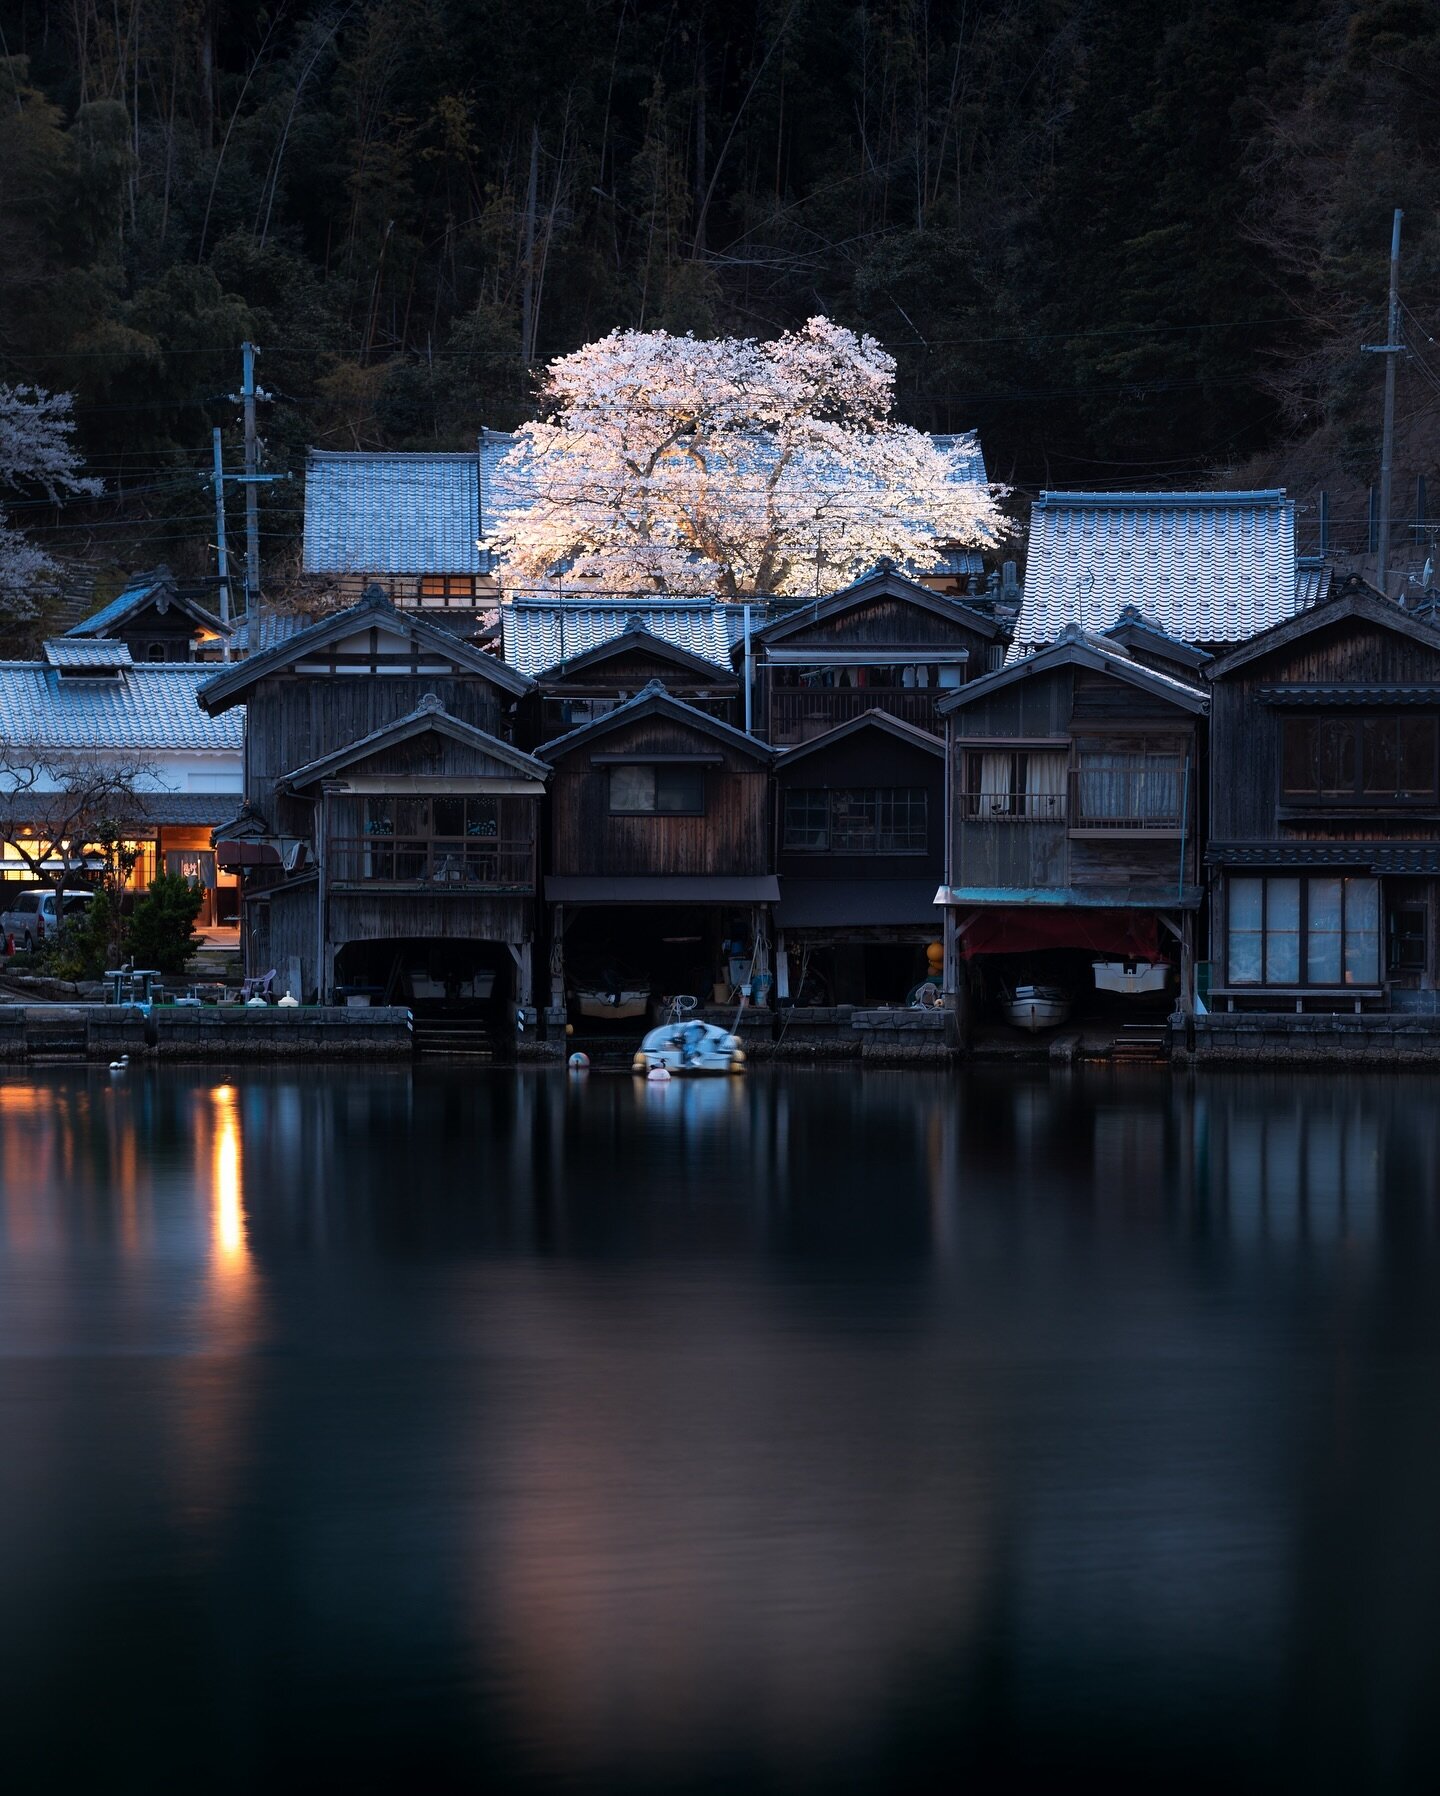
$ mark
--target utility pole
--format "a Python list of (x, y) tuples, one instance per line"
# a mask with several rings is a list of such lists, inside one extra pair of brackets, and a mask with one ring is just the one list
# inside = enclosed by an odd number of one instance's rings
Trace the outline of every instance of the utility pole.
[[(213, 480), (216, 514), (216, 538), (221, 622), (228, 626), (230, 621), (230, 602), (229, 571), (224, 496), (224, 478), (221, 429), (217, 426), (212, 431), (213, 459)], [(228, 633), (222, 641), (222, 657), (227, 662), (231, 659)]]
[(244, 473), (246, 504), (246, 578), (247, 614), (253, 618), (257, 608), (260, 583), (257, 476), (258, 449), (256, 428), (254, 366), (255, 346), (247, 340), (242, 346), (243, 365), (242, 396), (244, 412)]
[(1379, 505), (1376, 585), (1387, 594), (1393, 464), (1394, 415), (1397, 361), (1404, 349), (1400, 334), (1399, 268), (1401, 229), (1403, 211), (1396, 207), (1393, 217), (1389, 281), (1387, 340), (1383, 345), (1363, 345), (1363, 352), (1386, 355), (1381, 474)]

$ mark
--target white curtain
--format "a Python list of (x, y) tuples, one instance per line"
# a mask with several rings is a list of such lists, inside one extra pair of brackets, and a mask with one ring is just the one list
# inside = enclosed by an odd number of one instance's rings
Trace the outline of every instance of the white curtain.
[(982, 817), (1010, 815), (1013, 809), (1012, 788), (1013, 755), (1008, 751), (982, 753), (981, 759), (981, 777), (978, 815)]
[(1068, 758), (1064, 751), (1052, 752), (1031, 752), (1023, 758), (1025, 763), (1026, 815), (1039, 820), (1059, 820), (1064, 818), (1066, 807), (1065, 800)]

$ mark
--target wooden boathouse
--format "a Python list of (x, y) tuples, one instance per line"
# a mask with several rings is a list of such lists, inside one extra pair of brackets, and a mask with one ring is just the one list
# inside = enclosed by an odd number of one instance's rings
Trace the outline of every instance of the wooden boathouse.
[(1021, 967), (1062, 983), (1080, 995), (1094, 990), (1091, 959), (1170, 963), (1177, 969), (1171, 996), (1189, 1006), (1196, 920), (1202, 906), (1198, 837), (1203, 821), (1206, 690), (1137, 662), (1112, 643), (1071, 625), (1053, 645), (1016, 660), (944, 699), (949, 780), (948, 870), (938, 898), (945, 912), (946, 986), (961, 1014), (990, 1004)]
[(376, 588), (363, 601), (216, 675), (199, 691), (199, 703), (213, 716), (243, 702), (247, 707), (244, 809), (216, 838), (221, 860), (242, 870), (246, 970), (260, 975), (271, 968), (305, 1000), (410, 1004), (420, 1014), (524, 1014), (532, 1004), (541, 802), (550, 769), (508, 741), (513, 705), (531, 689), (524, 676), (416, 612), (399, 610)]
[(708, 1001), (733, 958), (744, 960), (763, 981), (770, 973), (771, 912), (779, 894), (771, 857), (769, 748), (716, 716), (673, 696), (657, 681), (603, 715), (539, 747), (538, 757), (553, 770), (549, 785), (549, 857), (544, 893), (550, 916), (552, 1014), (563, 1012), (577, 990), (608, 986), (647, 991), (654, 997), (684, 992)]

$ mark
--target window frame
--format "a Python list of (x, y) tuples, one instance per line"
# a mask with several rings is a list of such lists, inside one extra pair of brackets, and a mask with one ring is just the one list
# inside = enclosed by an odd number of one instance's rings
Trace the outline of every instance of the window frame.
[[(706, 815), (707, 789), (704, 766), (687, 763), (635, 762), (606, 768), (607, 813), (611, 816), (653, 818), (693, 817)], [(649, 807), (617, 805), (615, 801), (615, 783), (617, 775), (633, 775), (640, 772), (650, 773), (655, 802)], [(659, 801), (662, 781), (665, 777), (693, 779), (696, 783), (695, 801), (689, 804), (662, 806)]]
[[(868, 858), (886, 856), (901, 858), (924, 857), (930, 850), (929, 790), (923, 785), (858, 787), (786, 787), (781, 814), (781, 851), (785, 853)], [(792, 839), (791, 810), (803, 808), (812, 815), (823, 808), (825, 844), (798, 843)], [(868, 809), (869, 827), (842, 820), (841, 811), (862, 814)], [(820, 833), (812, 822), (807, 833)], [(904, 823), (897, 822), (903, 806)], [(905, 846), (895, 845), (902, 838)]]
[[(1348, 710), (1325, 710), (1286, 712), (1278, 719), (1277, 767), (1278, 801), (1280, 809), (1388, 811), (1433, 808), (1440, 802), (1440, 715), (1426, 710), (1353, 708)], [(1430, 786), (1427, 791), (1411, 795), (1366, 792), (1366, 728), (1379, 722), (1392, 724), (1397, 732), (1403, 723), (1425, 724), (1429, 729)], [(1349, 787), (1332, 791), (1290, 789), (1286, 784), (1291, 733), (1306, 727), (1313, 729), (1322, 724), (1346, 724), (1350, 734), (1353, 771)], [(1401, 762), (1397, 741), (1396, 767)]]
[[(1240, 993), (1304, 991), (1327, 995), (1382, 988), (1386, 975), (1387, 949), (1382, 884), (1378, 875), (1341, 869), (1327, 872), (1273, 869), (1256, 873), (1228, 872), (1224, 886), (1224, 989)], [(1312, 931), (1310, 926), (1312, 885), (1322, 882), (1337, 882), (1341, 890), (1340, 925), (1338, 929), (1340, 981), (1321, 981), (1310, 978)], [(1269, 979), (1271, 884), (1293, 880), (1299, 887), (1296, 929), (1296, 974), (1293, 978)], [(1253, 880), (1260, 888), (1261, 903), (1259, 927), (1258, 932), (1260, 947), (1260, 977), (1254, 981), (1236, 978), (1232, 955), (1234, 898), (1237, 884)], [(1351, 943), (1369, 932), (1375, 939), (1374, 978), (1346, 982), (1345, 974)], [(1352, 927), (1350, 917), (1351, 887), (1363, 881), (1373, 887), (1375, 924), (1373, 931)]]

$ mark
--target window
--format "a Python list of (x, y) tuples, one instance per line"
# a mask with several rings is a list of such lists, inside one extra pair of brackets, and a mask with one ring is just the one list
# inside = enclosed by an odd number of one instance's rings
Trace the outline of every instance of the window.
[(701, 815), (704, 810), (704, 771), (702, 767), (685, 765), (642, 765), (615, 766), (610, 769), (609, 807), (612, 814), (648, 814)]
[(1286, 717), (1282, 724), (1281, 783), (1283, 800), (1292, 804), (1348, 804), (1388, 806), (1435, 802), (1437, 787), (1437, 719), (1429, 715), (1374, 714)]
[(1379, 881), (1373, 877), (1316, 876), (1310, 877), (1232, 877), (1228, 883), (1227, 983), (1232, 986), (1375, 986), (1380, 978)]
[(900, 854), (925, 853), (928, 843), (927, 793), (924, 788), (861, 788), (855, 789), (793, 788), (784, 793), (783, 846), (787, 851), (844, 854)]
[(441, 575), (431, 574), (422, 576), (420, 582), (420, 594), (422, 598), (473, 598), (475, 594), (475, 577), (471, 575)]
[(1084, 828), (1135, 828), (1180, 829), (1186, 757), (1180, 744), (1142, 741), (1081, 747), (1078, 759), (1077, 805), (1076, 826)]
[(965, 815), (982, 820), (1062, 821), (1066, 813), (1067, 755), (1065, 750), (989, 750), (968, 753)]

